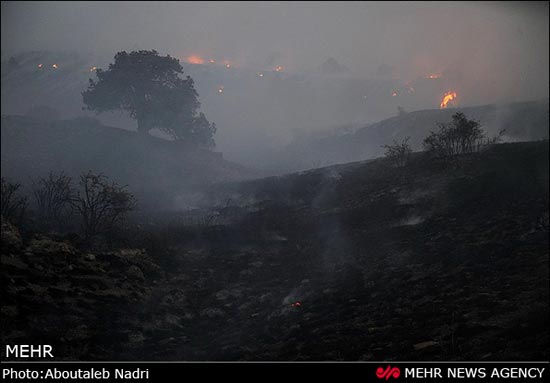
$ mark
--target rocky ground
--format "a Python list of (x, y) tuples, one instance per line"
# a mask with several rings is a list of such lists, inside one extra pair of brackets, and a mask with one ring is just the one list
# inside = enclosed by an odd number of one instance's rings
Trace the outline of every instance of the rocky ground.
[(219, 200), (230, 198), (235, 207), (222, 215), (165, 244), (162, 255), (150, 249), (113, 248), (108, 251), (83, 251), (66, 240), (37, 234), (20, 236), (16, 228), (4, 222), (2, 226), (2, 334), (4, 343), (52, 343), (59, 359), (199, 360), (548, 360), (549, 281), (548, 236), (548, 141), (534, 143), (499, 145), (481, 154), (467, 156), (449, 165), (418, 155), (405, 168), (393, 168), (382, 160), (323, 169), (311, 172), (241, 184), (220, 191)]

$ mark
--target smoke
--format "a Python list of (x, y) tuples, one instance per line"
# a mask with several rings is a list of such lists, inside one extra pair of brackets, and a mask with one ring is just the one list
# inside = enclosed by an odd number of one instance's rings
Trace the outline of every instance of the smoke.
[[(548, 98), (549, 37), (548, 18), (548, 3), (514, 2), (502, 3), (358, 2), (291, 2), (205, 2), (201, 3), (143, 2), (2, 2), (2, 63), (17, 53), (32, 51), (74, 51), (94, 57), (92, 65), (105, 66), (119, 50), (151, 49), (183, 59), (192, 55), (221, 63), (227, 60), (232, 66), (223, 76), (198, 68), (206, 65), (187, 66), (185, 71), (195, 78), (205, 113), (219, 127), (216, 139), (220, 150), (229, 158), (251, 164), (266, 150), (292, 141), (295, 132), (314, 131), (340, 126), (371, 123), (394, 115), (399, 105), (407, 110), (438, 108), (443, 92), (455, 90), (460, 106), (543, 99)], [(331, 57), (332, 67), (350, 70), (323, 72), (318, 70)], [(442, 76), (427, 84), (426, 76), (435, 73)], [(274, 68), (281, 65), (284, 72), (273, 74)], [(258, 72), (267, 73), (260, 79), (256, 77)], [(411, 85), (416, 92), (405, 91)], [(395, 89), (399, 96), (390, 97)]]
[(138, 48), (156, 49), (173, 55), (194, 54), (223, 57), (244, 65), (282, 65), (297, 71), (318, 66), (331, 56), (358, 74), (373, 75), (381, 65), (390, 65), (403, 77), (421, 76), (435, 71), (458, 70), (473, 83), (482, 79), (504, 92), (519, 84), (521, 93), (531, 88), (533, 98), (547, 95), (548, 71), (548, 3), (434, 3), (430, 2), (396, 3), (271, 3), (208, 2), (204, 3), (124, 2), (91, 3), (83, 2), (2, 2), (2, 54), (10, 54), (23, 50), (85, 50), (112, 54), (117, 51)]

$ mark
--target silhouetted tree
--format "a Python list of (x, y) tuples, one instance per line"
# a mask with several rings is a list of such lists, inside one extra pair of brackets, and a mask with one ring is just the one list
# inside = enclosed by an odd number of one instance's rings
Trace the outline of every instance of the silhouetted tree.
[(174, 139), (198, 144), (202, 146), (212, 148), (215, 144), (213, 137), (216, 131), (216, 125), (208, 121), (203, 113), (199, 113), (198, 116), (189, 117), (184, 115), (174, 118), (173, 122), (169, 125), (162, 126), (160, 129), (166, 133)]
[(155, 51), (143, 51), (124, 52), (116, 53), (114, 58), (115, 62), (109, 65), (108, 70), (96, 69), (97, 81), (90, 79), (88, 89), (82, 93), (84, 103), (87, 109), (98, 113), (115, 110), (122, 110), (128, 112), (132, 118), (136, 119), (139, 133), (146, 133), (155, 128), (167, 131), (174, 139), (191, 141), (201, 144), (212, 145), (215, 127), (209, 123), (204, 115), (196, 113), (200, 106), (192, 78), (188, 76), (184, 79), (178, 75), (183, 74), (183, 69), (178, 59), (169, 56), (161, 56)]
[(11, 183), (2, 177), (1, 180), (0, 196), (1, 202), (1, 217), (13, 223), (20, 223), (24, 214), (28, 204), (28, 200), (26, 196), (21, 196), (19, 190), (21, 185), (17, 183)]
[(113, 182), (109, 183), (106, 176), (89, 172), (80, 176), (80, 188), (71, 198), (70, 202), (72, 206), (80, 216), (82, 220), (82, 228), (86, 239), (90, 239), (96, 235), (105, 232), (121, 221), (127, 213), (135, 208), (136, 204), (135, 197), (124, 188)]
[(435, 132), (431, 131), (428, 136), (424, 140), (423, 144), (425, 149), (431, 154), (437, 157), (448, 157), (460, 154), (477, 152), (486, 147), (499, 141), (504, 130), (500, 131), (498, 135), (492, 138), (487, 139), (479, 121), (467, 119), (463, 113), (457, 112), (452, 116), (452, 120), (449, 124), (438, 123), (439, 131)]

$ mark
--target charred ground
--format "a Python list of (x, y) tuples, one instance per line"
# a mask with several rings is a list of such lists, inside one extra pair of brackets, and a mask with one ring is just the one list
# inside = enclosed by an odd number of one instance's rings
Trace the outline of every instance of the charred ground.
[(486, 151), (462, 156), (451, 163), (433, 160), (422, 153), (415, 154), (408, 165), (397, 169), (382, 159), (330, 167), (292, 175), (217, 186), (211, 191), (206, 208), (178, 215), (152, 216), (131, 227), (109, 248), (83, 248), (70, 237), (24, 232), (6, 223), (2, 225), (3, 342), (8, 343), (51, 343), (61, 359), (217, 360), (477, 360), (543, 360), (548, 358), (548, 141), (497, 145)]

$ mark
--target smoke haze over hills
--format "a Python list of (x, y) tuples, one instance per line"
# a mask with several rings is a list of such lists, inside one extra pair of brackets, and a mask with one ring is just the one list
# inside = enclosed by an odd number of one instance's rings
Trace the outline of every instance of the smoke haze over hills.
[[(2, 339), (17, 350), (32, 344), (53, 346), (55, 359), (66, 361), (148, 360), (253, 361), (504, 361), (549, 360), (549, 282), (549, 4), (545, 2), (1, 2), (1, 129)], [(8, 374), (37, 372), (21, 364)], [(8, 346), (1, 360), (11, 358)]]
[[(495, 103), (548, 99), (548, 3), (513, 2), (497, 3), (368, 2), (364, 3), (243, 3), (238, 2), (174, 3), (126, 2), (122, 3), (2, 2), (2, 58), (4, 75), (8, 58), (29, 51), (76, 52), (86, 64), (105, 68), (116, 52), (123, 50), (151, 49), (180, 58), (184, 63), (193, 55), (203, 60), (203, 65), (186, 65), (185, 71), (195, 79), (204, 111), (219, 127), (217, 137), (218, 149), (236, 160), (248, 160), (243, 151), (259, 146), (275, 146), (290, 141), (297, 134), (351, 124), (358, 126), (394, 116), (399, 105), (408, 111), (437, 108), (444, 91), (457, 91), (457, 106), (471, 106)], [(87, 78), (83, 74), (81, 86), (75, 88), (65, 96), (75, 104)], [(119, 122), (116, 126), (132, 128), (132, 123)], [(3, 100), (4, 113), (14, 113), (10, 109)], [(231, 68), (224, 71), (224, 63), (230, 63)], [(224, 87), (223, 95), (217, 93), (220, 86)], [(46, 102), (37, 98), (36, 104)], [(439, 78), (427, 79), (432, 74)]]

